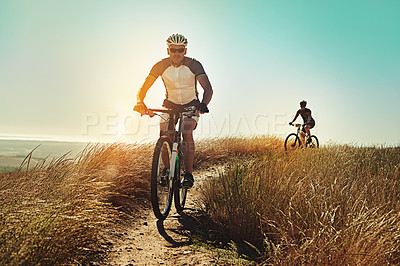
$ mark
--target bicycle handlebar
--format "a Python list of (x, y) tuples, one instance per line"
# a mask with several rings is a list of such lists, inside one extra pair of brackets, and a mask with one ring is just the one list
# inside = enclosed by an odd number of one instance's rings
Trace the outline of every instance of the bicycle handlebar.
[(141, 111), (137, 109), (139, 108), (134, 108), (133, 110), (140, 113), (142, 115), (148, 115), (151, 117), (155, 116), (156, 114), (154, 113), (163, 113), (172, 114), (176, 114), (193, 111), (193, 112), (196, 110), (187, 110), (183, 109), (181, 110), (169, 109), (171, 108), (165, 109), (161, 109), (147, 108), (145, 112), (143, 113), (139, 112)]
[(173, 111), (170, 109), (155, 109), (149, 108), (146, 110), (154, 112), (168, 113), (170, 113)]
[(300, 127), (304, 125), (302, 124), (293, 124), (292, 122), (291, 126)]

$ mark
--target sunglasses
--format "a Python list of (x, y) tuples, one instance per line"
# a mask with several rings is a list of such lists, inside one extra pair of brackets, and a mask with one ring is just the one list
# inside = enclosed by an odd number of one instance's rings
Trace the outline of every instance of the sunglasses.
[(177, 49), (173, 48), (169, 48), (169, 51), (173, 53), (180, 52), (178, 53), (183, 53), (185, 50), (185, 48), (181, 48)]

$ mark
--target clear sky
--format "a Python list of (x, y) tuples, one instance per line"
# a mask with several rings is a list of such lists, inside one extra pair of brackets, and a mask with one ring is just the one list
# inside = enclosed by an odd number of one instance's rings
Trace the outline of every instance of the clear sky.
[[(301, 100), (306, 99), (317, 124), (313, 131), (324, 144), (329, 141), (364, 145), (377, 144), (399, 145), (400, 141), (399, 105), (400, 89), (400, 0), (374, 0), (280, 0), (245, 1), (225, 0), (182, 1), (88, 0), (0, 0), (0, 87), (1, 93), (0, 118), (0, 137), (24, 137), (117, 141), (139, 141), (157, 138), (157, 119), (141, 118), (131, 110), (136, 101), (136, 94), (153, 64), (167, 56), (165, 39), (173, 33), (182, 33), (189, 39), (188, 54), (202, 63), (213, 86), (214, 96), (209, 106), (211, 113), (203, 116), (195, 134), (197, 138), (233, 135), (271, 135), (284, 136), (295, 129), (286, 124), (293, 118)], [(149, 91), (145, 102), (149, 107), (160, 107), (164, 94), (164, 88), (160, 78)]]

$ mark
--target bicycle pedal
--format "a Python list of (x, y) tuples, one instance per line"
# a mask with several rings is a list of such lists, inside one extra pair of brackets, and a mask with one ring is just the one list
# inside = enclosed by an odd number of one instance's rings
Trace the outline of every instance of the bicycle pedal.
[(194, 183), (194, 180), (192, 179), (184, 179), (182, 183), (181, 182), (182, 187), (188, 189), (192, 187), (193, 187)]

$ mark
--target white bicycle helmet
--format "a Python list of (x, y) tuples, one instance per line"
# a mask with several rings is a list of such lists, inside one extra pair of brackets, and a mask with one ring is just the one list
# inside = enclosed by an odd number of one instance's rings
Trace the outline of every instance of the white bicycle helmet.
[(180, 34), (174, 34), (170, 36), (169, 36), (167, 40), (166, 41), (169, 48), (172, 45), (184, 45), (186, 47), (188, 43), (187, 39), (182, 35)]

